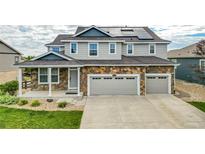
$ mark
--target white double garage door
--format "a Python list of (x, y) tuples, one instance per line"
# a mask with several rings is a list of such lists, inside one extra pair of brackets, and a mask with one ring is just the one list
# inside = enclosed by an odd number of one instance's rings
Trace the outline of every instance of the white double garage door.
[[(107, 74), (89, 74), (88, 77), (88, 96), (101, 95), (140, 95), (140, 75), (138, 74), (119, 74), (115, 75)], [(171, 75), (169, 74), (146, 74), (145, 77), (145, 93), (148, 94), (167, 94), (171, 93)]]

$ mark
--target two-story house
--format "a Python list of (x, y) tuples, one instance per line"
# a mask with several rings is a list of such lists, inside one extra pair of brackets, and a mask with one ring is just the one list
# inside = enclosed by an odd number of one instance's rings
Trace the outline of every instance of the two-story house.
[[(32, 96), (40, 96), (40, 92), (46, 92), (46, 97), (69, 96), (69, 94), (78, 95), (85, 95), (89, 96), (98, 95), (141, 95), (161, 93), (170, 94), (174, 92), (174, 70), (175, 64), (167, 60), (167, 46), (170, 42), (159, 37), (151, 30), (147, 27), (99, 27), (93, 26), (87, 27), (79, 26), (73, 35), (58, 35), (54, 41), (46, 45), (49, 51), (29, 61), (18, 64), (19, 70), (19, 95), (22, 96), (22, 87), (21, 83), (22, 79), (22, 68), (33, 68), (31, 90), (37, 94)], [(24, 96), (30, 96), (25, 94)]]

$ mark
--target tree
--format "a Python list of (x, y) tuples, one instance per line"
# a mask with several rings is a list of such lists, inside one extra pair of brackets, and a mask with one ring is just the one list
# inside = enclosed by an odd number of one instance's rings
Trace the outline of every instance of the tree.
[(23, 57), (24, 61), (29, 61), (35, 57), (36, 56), (26, 56), (28, 57)]
[(196, 54), (200, 56), (205, 57), (205, 40), (202, 40), (196, 44)]

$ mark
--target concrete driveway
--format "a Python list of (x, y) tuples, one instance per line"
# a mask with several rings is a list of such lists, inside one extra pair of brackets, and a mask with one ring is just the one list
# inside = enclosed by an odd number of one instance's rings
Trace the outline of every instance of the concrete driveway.
[(205, 113), (179, 99), (174, 96), (170, 95), (163, 95), (158, 95), (136, 96), (97, 96), (87, 97), (85, 108), (83, 115), (81, 124), (81, 128), (109, 128), (113, 129), (120, 128), (205, 128)]

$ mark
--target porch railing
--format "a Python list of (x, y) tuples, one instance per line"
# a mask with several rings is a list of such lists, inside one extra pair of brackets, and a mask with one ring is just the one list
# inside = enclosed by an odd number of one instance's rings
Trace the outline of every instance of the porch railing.
[(26, 80), (22, 82), (22, 88), (26, 89), (31, 87), (31, 81), (26, 81)]

